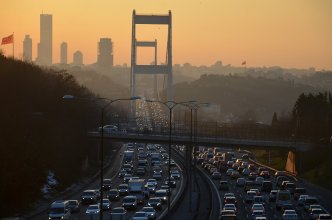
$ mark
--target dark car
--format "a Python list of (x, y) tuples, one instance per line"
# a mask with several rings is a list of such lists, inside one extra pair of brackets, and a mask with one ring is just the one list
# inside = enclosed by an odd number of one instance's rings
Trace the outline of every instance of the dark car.
[(267, 192), (268, 193), (272, 190), (273, 186), (272, 182), (270, 181), (263, 181), (263, 183), (261, 189), (262, 192)]
[(71, 213), (81, 212), (80, 211), (80, 204), (78, 200), (67, 200), (68, 202), (68, 209), (70, 209)]
[(112, 189), (108, 192), (108, 196), (109, 200), (113, 201), (114, 200), (119, 200), (120, 198), (119, 191), (116, 189)]
[[(176, 188), (176, 181), (172, 176), (170, 179), (170, 187), (172, 188)], [(164, 183), (166, 185), (168, 185), (168, 177)]]
[(160, 211), (162, 208), (162, 203), (161, 198), (157, 197), (153, 197), (149, 199), (148, 202), (148, 206), (153, 207), (155, 209)]
[(219, 189), (222, 190), (229, 190), (228, 182), (226, 181), (220, 181), (219, 184)]
[(107, 190), (111, 189), (112, 180), (110, 179), (104, 179), (103, 182), (102, 188), (104, 191)]
[(300, 196), (301, 195), (306, 194), (306, 189), (304, 188), (295, 188), (293, 198), (295, 199), (293, 200), (298, 200)]

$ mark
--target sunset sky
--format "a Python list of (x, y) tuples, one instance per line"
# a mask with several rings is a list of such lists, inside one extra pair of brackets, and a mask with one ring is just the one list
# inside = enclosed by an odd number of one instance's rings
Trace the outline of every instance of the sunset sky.
[[(10, 1), (1, 1), (0, 26), (0, 38), (15, 33), (15, 57), (21, 57), (23, 41), (25, 34), (29, 34), (33, 41), (33, 60), (37, 55), (37, 44), (39, 40), (39, 15), (43, 13), (53, 15), (53, 63), (59, 63), (60, 43), (65, 40), (68, 44), (68, 60), (72, 62), (72, 55), (77, 49), (83, 52), (85, 64), (95, 63), (97, 58), (97, 43), (101, 37), (111, 37), (114, 43), (114, 62), (121, 65), (125, 63), (130, 64), (131, 28), (132, 12), (134, 8), (137, 14), (167, 14), (171, 9), (173, 17), (173, 63), (183, 63), (188, 62), (194, 65), (211, 65), (218, 60), (222, 60), (224, 64), (240, 66), (242, 61), (247, 60), (247, 66), (276, 66), (302, 68), (316, 67), (318, 69), (332, 69), (332, 0), (326, 0), (97, 0), (93, 1), (83, 0), (14, 0)], [(138, 26), (138, 40), (151, 40), (158, 39), (158, 62), (165, 62), (165, 51), (167, 29), (163, 26)], [(153, 49), (141, 49), (139, 53), (139, 63), (148, 63), (153, 61)], [(12, 45), (2, 45), (1, 48), (7, 56), (12, 54)]]

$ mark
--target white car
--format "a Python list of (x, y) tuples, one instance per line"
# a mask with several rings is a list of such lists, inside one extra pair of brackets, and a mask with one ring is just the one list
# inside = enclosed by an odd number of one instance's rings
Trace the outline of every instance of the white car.
[(230, 176), (235, 170), (230, 168), (230, 169), (227, 170), (226, 173), (227, 176)]
[(99, 214), (100, 212), (100, 208), (99, 204), (92, 204), (94, 205), (89, 205), (89, 206), (86, 211), (86, 214), (89, 215)]
[(238, 178), (236, 182), (236, 186), (244, 186), (245, 184), (245, 180), (246, 182), (245, 178)]
[(235, 205), (236, 204), (225, 204), (223, 208), (225, 210), (232, 210), (236, 213), (237, 213), (237, 209)]
[(104, 127), (103, 125), (103, 130), (100, 126), (99, 128), (99, 132), (103, 131), (105, 133), (114, 133), (118, 132), (118, 127), (114, 125), (105, 125)]
[(157, 180), (155, 179), (148, 179), (147, 182), (147, 184), (155, 184), (153, 185), (157, 186)]
[(138, 213), (137, 211), (131, 219), (134, 220), (148, 220), (148, 216), (146, 212), (138, 211)]
[(263, 205), (264, 204), (257, 203), (255, 204), (253, 204), (251, 210), (253, 212), (256, 210), (260, 210), (264, 212), (265, 214), (265, 209)]

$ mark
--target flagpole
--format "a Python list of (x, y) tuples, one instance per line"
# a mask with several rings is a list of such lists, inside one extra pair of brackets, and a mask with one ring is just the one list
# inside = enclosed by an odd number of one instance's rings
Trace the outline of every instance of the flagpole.
[(14, 58), (14, 31), (13, 33), (13, 60)]

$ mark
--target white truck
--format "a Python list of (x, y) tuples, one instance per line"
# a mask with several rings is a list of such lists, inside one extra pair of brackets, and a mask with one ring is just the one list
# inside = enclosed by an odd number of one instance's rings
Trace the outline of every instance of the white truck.
[(137, 203), (142, 204), (144, 203), (145, 198), (147, 198), (149, 197), (145, 189), (145, 181), (142, 179), (131, 179), (130, 181), (129, 179), (128, 186), (129, 190), (129, 194), (137, 197)]

